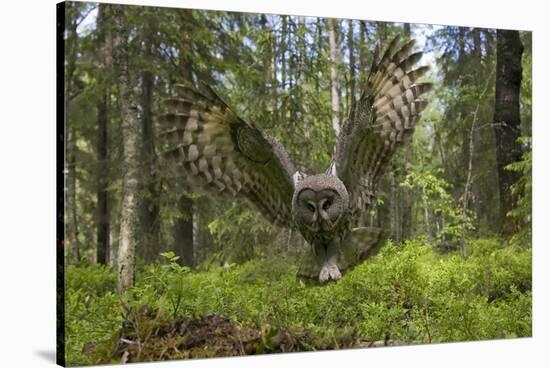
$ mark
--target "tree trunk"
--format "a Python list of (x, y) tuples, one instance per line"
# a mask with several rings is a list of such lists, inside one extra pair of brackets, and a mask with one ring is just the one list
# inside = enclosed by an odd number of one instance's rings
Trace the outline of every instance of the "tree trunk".
[[(322, 18), (318, 17), (316, 23), (315, 39), (314, 46), (317, 49), (315, 67), (316, 71), (320, 69), (321, 57), (322, 51), (324, 50), (323, 29), (323, 25)], [(319, 78), (315, 77), (314, 79), (315, 83), (315, 87), (316, 95), (320, 95), (320, 85)]]
[(407, 40), (411, 39), (411, 24), (409, 23), (404, 23), (403, 25), (403, 29), (404, 35), (405, 40)]
[[(281, 83), (282, 91), (286, 91), (287, 73), (287, 65), (286, 60), (287, 44), (286, 40), (287, 34), (287, 16), (281, 16), (282, 22), (280, 47), (281, 67)], [(283, 105), (282, 110), (285, 111), (284, 102), (285, 104), (285, 99), (283, 99)]]
[(522, 154), (521, 147), (517, 140), (520, 135), (520, 89), (522, 77), (522, 67), (521, 63), (523, 48), (518, 31), (502, 30), (497, 30), (497, 53), (496, 76), (494, 122), (496, 141), (496, 156), (500, 195), (500, 228), (502, 233), (509, 234), (514, 230), (506, 216), (509, 211), (515, 207), (515, 201), (510, 188), (517, 180), (518, 174), (505, 169), (506, 165), (520, 160)]
[(337, 137), (340, 132), (340, 121), (339, 117), (340, 113), (340, 100), (339, 93), (340, 87), (338, 75), (338, 66), (339, 62), (338, 58), (337, 41), (336, 36), (338, 33), (338, 21), (334, 19), (328, 19), (329, 45), (330, 68), (331, 94), (332, 120), (332, 126)]
[[(423, 204), (423, 215), (424, 219), (425, 231), (427, 235), (429, 241), (432, 241), (433, 239), (430, 222), (429, 209), (429, 207), (427, 201), (425, 200)], [(423, 197), (427, 196), (426, 195), (425, 192), (425, 188), (422, 189), (423, 193)]]
[(135, 262), (135, 253), (140, 234), (139, 227), (139, 185), (140, 181), (139, 168), (139, 156), (141, 145), (141, 126), (137, 115), (137, 111), (129, 67), (128, 27), (129, 23), (126, 14), (125, 8), (116, 6), (112, 8), (114, 24), (113, 31), (114, 38), (113, 55), (115, 70), (115, 75), (118, 87), (118, 99), (120, 106), (121, 120), (122, 124), (121, 129), (123, 144), (123, 153), (122, 204), (120, 219), (120, 236), (118, 258), (118, 284), (119, 292), (123, 292), (134, 284)]
[(366, 84), (366, 46), (365, 42), (366, 30), (366, 22), (363, 20), (360, 21), (359, 40), (359, 67), (360, 93), (362, 94)]
[(178, 206), (181, 215), (175, 220), (174, 227), (174, 253), (180, 256), (179, 262), (181, 265), (193, 268), (195, 265), (194, 228), (193, 201), (185, 195), (181, 195)]
[[(481, 30), (478, 28), (473, 28), (472, 32), (472, 36), (474, 43), (474, 45), (473, 54), (476, 59), (481, 61), (482, 57), (481, 42)], [(479, 67), (476, 71), (478, 72), (482, 70)]]
[(119, 234), (120, 226), (114, 222), (110, 225), (109, 240), (109, 248), (108, 263), (113, 269), (117, 269), (118, 263), (118, 244), (120, 240)]
[[(144, 68), (141, 78), (142, 138), (143, 142), (141, 156), (141, 161), (143, 164), (144, 191), (143, 192), (140, 214), (140, 226), (142, 233), (142, 239), (138, 253), (139, 257), (146, 263), (154, 262), (157, 258), (161, 251), (160, 236), (160, 222), (159, 191), (157, 187), (158, 176), (155, 167), (156, 167), (155, 144), (152, 112), (154, 80), (153, 74), (148, 68)], [(153, 52), (152, 54), (153, 41), (151, 35), (153, 27), (151, 23), (152, 18), (149, 17), (147, 26), (145, 30), (144, 43), (144, 54), (147, 60), (152, 60)]]
[(65, 238), (67, 258), (71, 263), (75, 263), (80, 259), (79, 250), (77, 219), (76, 200), (76, 177), (75, 172), (76, 162), (75, 155), (76, 149), (74, 129), (75, 128), (67, 127), (66, 132), (66, 142), (67, 146), (66, 151), (66, 168), (65, 170), (66, 178), (65, 223)]
[(348, 32), (347, 39), (348, 43), (349, 59), (350, 74), (349, 87), (349, 94), (350, 98), (349, 101), (349, 105), (353, 111), (356, 97), (356, 88), (355, 84), (356, 80), (355, 61), (354, 38), (353, 33), (353, 20), (349, 19), (348, 22)]
[[(177, 208), (180, 215), (174, 222), (173, 226), (174, 244), (173, 248), (175, 253), (180, 256), (179, 263), (185, 266), (194, 267), (195, 262), (194, 258), (195, 250), (193, 226), (193, 200), (182, 193), (177, 201)], [(187, 24), (182, 24), (182, 55), (179, 61), (181, 73), (184, 80), (189, 83), (193, 83), (193, 66), (190, 58), (191, 48), (191, 40), (190, 31), (187, 27)], [(189, 10), (182, 10), (184, 19), (191, 20), (192, 14)]]
[(109, 252), (109, 228), (110, 224), (109, 217), (108, 194), (107, 188), (108, 184), (108, 160), (107, 137), (108, 115), (108, 95), (106, 92), (98, 105), (98, 126), (97, 149), (98, 166), (97, 199), (97, 263), (103, 264), (107, 264)]
[(307, 54), (306, 43), (306, 37), (307, 29), (306, 24), (305, 17), (302, 16), (298, 17), (299, 29), (299, 35), (300, 37), (298, 41), (300, 53), (298, 71), (298, 82), (304, 79), (305, 75)]
[[(414, 199), (413, 192), (410, 188), (403, 187), (399, 187), (399, 191), (402, 195), (400, 197), (401, 208), (400, 221), (400, 240), (410, 239), (412, 235), (412, 225), (413, 203)], [(403, 176), (399, 178), (399, 183), (411, 172), (413, 157), (413, 142), (410, 142), (405, 149), (405, 162)], [(404, 23), (403, 28), (405, 39), (411, 39), (411, 27), (410, 23)]]
[(108, 183), (109, 167), (108, 162), (109, 158), (108, 151), (108, 103), (110, 96), (107, 73), (109, 72), (111, 64), (110, 48), (108, 47), (105, 27), (106, 23), (106, 13), (108, 8), (104, 5), (100, 3), (99, 7), (97, 23), (98, 37), (98, 49), (100, 58), (98, 72), (99, 76), (100, 88), (104, 91), (97, 104), (98, 115), (97, 118), (98, 125), (97, 138), (97, 159), (98, 163), (97, 172), (97, 209), (96, 213), (97, 231), (97, 262), (101, 264), (107, 264), (109, 255), (109, 240), (110, 229), (108, 188)]
[(78, 261), (79, 257), (78, 231), (77, 222), (76, 199), (76, 142), (74, 121), (71, 121), (69, 112), (71, 97), (73, 93), (73, 81), (76, 67), (77, 45), (77, 9), (75, 4), (66, 4), (67, 37), (65, 42), (66, 48), (66, 55), (67, 65), (65, 75), (64, 108), (65, 142), (66, 146), (65, 153), (65, 251), (68, 260), (74, 263)]
[(155, 149), (152, 112), (152, 101), (153, 75), (148, 71), (144, 71), (142, 78), (142, 107), (143, 111), (142, 120), (143, 143), (142, 152), (142, 161), (144, 164), (144, 177), (145, 177), (143, 202), (141, 205), (140, 221), (143, 234), (141, 246), (138, 253), (140, 257), (144, 262), (149, 263), (155, 261), (160, 252), (160, 220), (159, 195), (157, 187), (157, 176), (155, 168)]
[(401, 241), (401, 237), (399, 205), (399, 196), (397, 184), (397, 171), (392, 166), (392, 170), (389, 172), (390, 188), (390, 210), (389, 217), (390, 215), (391, 233), (391, 237), (397, 242)]
[(386, 22), (382, 22), (378, 21), (380, 22), (376, 22), (376, 28), (379, 40), (382, 45), (385, 45), (388, 37), (387, 33), (387, 26)]

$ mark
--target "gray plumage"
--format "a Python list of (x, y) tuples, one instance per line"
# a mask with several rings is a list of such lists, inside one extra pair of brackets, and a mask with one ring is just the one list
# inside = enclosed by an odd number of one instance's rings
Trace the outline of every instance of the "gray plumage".
[(178, 96), (166, 101), (167, 112), (160, 118), (163, 128), (160, 134), (165, 161), (173, 165), (186, 190), (211, 192), (223, 196), (239, 196), (248, 199), (271, 221), (279, 225), (297, 229), (312, 246), (312, 262), (301, 270), (302, 275), (316, 277), (322, 282), (339, 279), (343, 271), (372, 253), (383, 241), (383, 232), (379, 229), (358, 229), (360, 217), (374, 201), (378, 183), (397, 148), (409, 140), (427, 102), (419, 97), (430, 89), (430, 83), (416, 83), (417, 79), (427, 71), (427, 67), (412, 69), (422, 56), (420, 52), (412, 53), (414, 41), (409, 41), (398, 47), (399, 37), (395, 37), (380, 59), (376, 50), (366, 85), (360, 98), (342, 127), (329, 173), (306, 176), (296, 170), (283, 146), (276, 140), (240, 118), (206, 85), (202, 91), (186, 86), (177, 85)]

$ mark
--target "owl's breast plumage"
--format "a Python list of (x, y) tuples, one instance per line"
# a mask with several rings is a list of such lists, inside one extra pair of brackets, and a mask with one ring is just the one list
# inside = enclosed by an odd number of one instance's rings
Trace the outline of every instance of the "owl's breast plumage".
[(329, 230), (324, 230), (320, 228), (315, 229), (305, 225), (299, 226), (298, 225), (298, 229), (307, 242), (313, 245), (322, 244), (327, 244), (336, 238), (344, 238), (348, 233), (351, 229), (351, 223), (349, 217), (349, 213), (350, 212), (346, 211), (339, 220), (337, 224)]

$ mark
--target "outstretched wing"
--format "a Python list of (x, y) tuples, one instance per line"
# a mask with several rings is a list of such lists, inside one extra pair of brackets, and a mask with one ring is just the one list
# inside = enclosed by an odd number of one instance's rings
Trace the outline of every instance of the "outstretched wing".
[(174, 171), (186, 190), (193, 191), (205, 191), (223, 196), (243, 196), (256, 205), (267, 218), (275, 223), (288, 226), (291, 222), (291, 206), (294, 187), (292, 176), (295, 170), (283, 146), (271, 137), (265, 136), (255, 127), (243, 121), (208, 87), (204, 86), (204, 92), (188, 86), (176, 85), (177, 97), (166, 99), (165, 104), (167, 112), (160, 117), (161, 131), (159, 135), (164, 161), (173, 167)]
[(352, 212), (360, 213), (366, 210), (373, 201), (377, 185), (393, 155), (397, 148), (405, 143), (413, 134), (415, 125), (420, 118), (420, 114), (428, 102), (419, 98), (432, 87), (430, 83), (416, 83), (414, 82), (428, 70), (427, 66), (412, 69), (422, 56), (421, 52), (412, 53), (414, 40), (408, 41), (398, 49), (399, 35), (389, 45), (380, 60), (377, 49), (366, 85), (361, 98), (353, 109), (338, 138), (333, 164), (336, 174), (346, 186), (350, 194), (350, 204)]

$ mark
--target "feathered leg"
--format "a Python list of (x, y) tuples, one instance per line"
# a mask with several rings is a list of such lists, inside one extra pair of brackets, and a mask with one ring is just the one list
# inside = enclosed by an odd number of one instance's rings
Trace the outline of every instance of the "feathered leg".
[(341, 278), (341, 273), (338, 267), (337, 262), (339, 253), (340, 243), (339, 239), (335, 238), (326, 245), (321, 247), (319, 247), (317, 256), (322, 258), (322, 265), (321, 270), (319, 274), (319, 281), (322, 283), (326, 282), (330, 280), (337, 280)]

